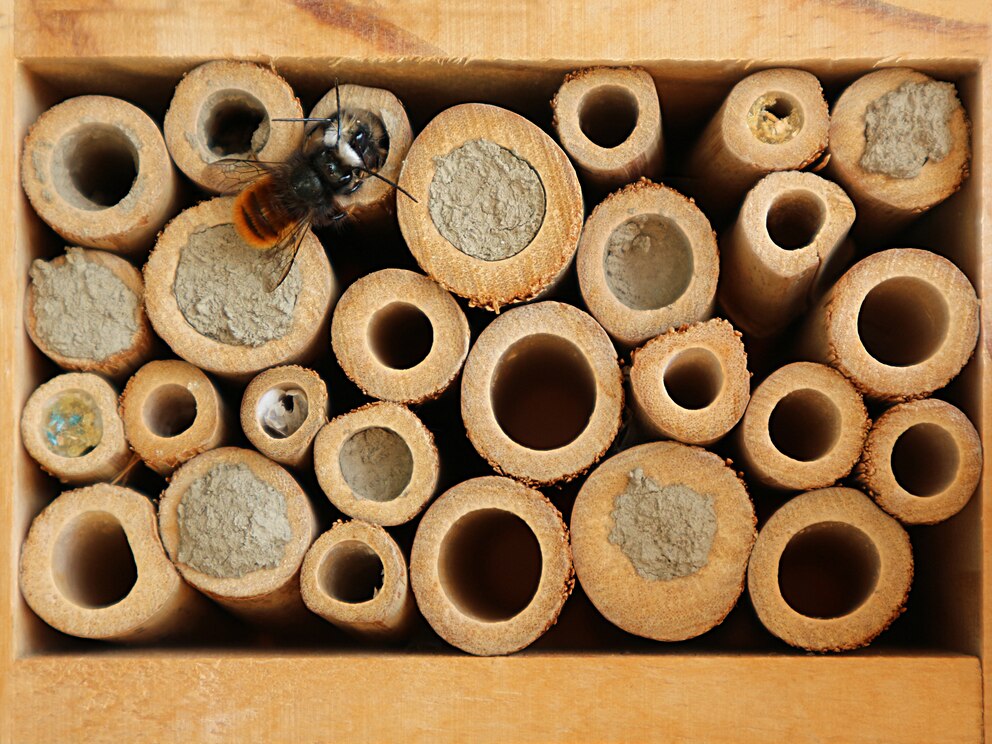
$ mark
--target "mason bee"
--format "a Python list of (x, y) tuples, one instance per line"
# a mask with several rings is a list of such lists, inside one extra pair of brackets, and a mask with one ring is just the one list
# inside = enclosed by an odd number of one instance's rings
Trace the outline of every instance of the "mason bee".
[(389, 146), (388, 135), (379, 118), (365, 111), (342, 110), (339, 91), (336, 87), (337, 109), (331, 118), (273, 119), (282, 122), (303, 122), (308, 124), (301, 149), (282, 162), (266, 162), (250, 159), (229, 158), (217, 162), (233, 178), (240, 189), (234, 202), (233, 224), (245, 244), (269, 254), (271, 269), (263, 279), (267, 291), (273, 291), (281, 285), (291, 269), (303, 239), (310, 228), (324, 226), (348, 217), (350, 208), (341, 204), (339, 199), (358, 190), (367, 178), (374, 177), (386, 182), (411, 198), (406, 191), (377, 172), (385, 164)]

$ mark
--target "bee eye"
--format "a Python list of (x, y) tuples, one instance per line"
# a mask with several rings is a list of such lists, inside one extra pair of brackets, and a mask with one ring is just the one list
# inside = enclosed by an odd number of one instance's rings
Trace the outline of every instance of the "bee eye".
[(355, 136), (355, 139), (356, 143), (360, 143), (364, 141), (365, 137), (365, 133), (362, 131), (358, 131)]

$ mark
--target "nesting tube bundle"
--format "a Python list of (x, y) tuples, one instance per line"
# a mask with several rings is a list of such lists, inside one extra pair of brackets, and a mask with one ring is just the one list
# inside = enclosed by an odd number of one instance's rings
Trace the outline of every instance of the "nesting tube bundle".
[(814, 174), (790, 171), (769, 174), (747, 193), (736, 222), (720, 242), (721, 269), (720, 302), (736, 325), (755, 337), (767, 337), (782, 331), (788, 324), (803, 314), (823, 289), (824, 280), (833, 280), (832, 270), (845, 264), (852, 252), (852, 244), (846, 239), (855, 219), (855, 210), (851, 201), (839, 186)]
[(588, 182), (601, 189), (612, 189), (644, 177), (655, 178), (660, 176), (663, 158), (662, 118), (658, 93), (651, 75), (645, 69), (632, 67), (619, 68), (597, 67), (573, 72), (567, 76), (552, 101), (553, 125), (563, 147)]
[(397, 544), (382, 527), (357, 520), (337, 523), (317, 540), (306, 555), (301, 570), (300, 582), (303, 600), (308, 608), (347, 633), (372, 641), (388, 642), (400, 640), (408, 634), (416, 616), (416, 607), (409, 586), (406, 560)]
[(925, 397), (957, 376), (972, 355), (979, 333), (979, 301), (969, 280), (954, 264), (933, 252), (904, 248), (886, 250), (865, 258), (845, 273), (823, 298), (809, 319), (801, 348), (806, 357), (831, 364), (849, 378), (867, 398), (895, 402)]
[(329, 413), (329, 402), (326, 384), (315, 371), (295, 365), (287, 365), (268, 369), (254, 378), (245, 389), (240, 410), (241, 427), (252, 445), (263, 454), (278, 463), (294, 467), (308, 466), (312, 459), (312, 445), (317, 434), (327, 422)]
[(970, 155), (970, 124), (953, 84), (934, 80), (920, 72), (904, 68), (875, 71), (860, 78), (847, 88), (834, 106), (830, 126), (830, 171), (845, 188), (859, 209), (859, 228), (877, 235), (891, 233), (955, 193), (968, 175)]
[(176, 209), (178, 180), (161, 133), (153, 120), (141, 110), (126, 101), (106, 96), (88, 95), (69, 99), (47, 110), (31, 128), (23, 144), (21, 180), (24, 190), (38, 215), (60, 235), (72, 244), (105, 249), (125, 254), (138, 253), (148, 248), (159, 230)]
[(513, 653), (531, 644), (553, 626), (574, 584), (568, 531), (557, 509), (539, 492), (507, 478), (491, 476), (468, 480), (447, 491), (427, 510), (418, 528), (410, 560), (411, 583), (422, 615), (440, 636), (456, 647), (475, 655), (499, 655)]
[(755, 539), (756, 521), (753, 506), (742, 482), (720, 456), (675, 442), (655, 442), (628, 449), (604, 462), (591, 474), (575, 499), (570, 526), (577, 578), (594, 605), (611, 622), (629, 633), (656, 640), (677, 641), (695, 637), (720, 624), (736, 603), (743, 590), (748, 559)]
[(20, 568), (20, 589), (29, 606), (47, 623), (68, 635), (112, 641), (148, 641), (188, 629), (200, 609), (198, 596), (180, 577), (162, 548), (153, 503), (139, 492), (101, 483), (61, 494), (34, 519), (22, 549)]
[(756, 612), (764, 627), (790, 645), (813, 651), (842, 651), (867, 645), (893, 622), (903, 610), (913, 578), (913, 556), (909, 537), (900, 525), (856, 489), (834, 487), (804, 493), (783, 505), (762, 527), (752, 553), (748, 573), (748, 590)]
[(785, 366), (770, 374), (755, 390), (738, 430), (740, 455), (749, 475), (767, 486), (788, 490), (806, 490), (828, 486), (848, 475), (858, 460), (870, 425), (867, 412), (861, 396), (851, 383), (836, 371), (823, 365), (799, 361)]
[(726, 320), (715, 319), (674, 330), (653, 339), (633, 353), (630, 380), (633, 402), (642, 423), (652, 435), (698, 445), (708, 445), (722, 438), (737, 424), (747, 407), (750, 395), (750, 374), (747, 367), (747, 358), (740, 334)]
[(968, 503), (978, 486), (982, 469), (982, 444), (978, 433), (963, 412), (944, 401), (929, 399), (896, 405), (881, 415), (869, 433), (857, 472), (858, 480), (881, 507), (905, 524), (935, 524), (956, 514)]
[(438, 397), (456, 381), (468, 352), (470, 337), (469, 325), (464, 313), (450, 294), (428, 278), (414, 272), (398, 269), (386, 269), (361, 277), (347, 289), (336, 306), (332, 320), (331, 339), (334, 352), (343, 371), (364, 392), (371, 397), (407, 404), (418, 404)]
[(227, 446), (199, 455), (181, 466), (173, 475), (159, 505), (159, 526), (165, 550), (187, 583), (247, 620), (267, 624), (297, 623), (307, 616), (299, 590), (299, 570), (305, 555), (316, 536), (316, 517), (305, 493), (289, 473), (257, 452)]
[(21, 438), (25, 448), (44, 470), (63, 482), (77, 485), (112, 479), (128, 465), (131, 455), (117, 408), (117, 393), (105, 379), (91, 373), (68, 373), (53, 378), (36, 389), (27, 400), (21, 416)]
[(298, 123), (271, 121), (277, 118), (301, 118), (303, 114), (300, 104), (290, 86), (273, 69), (248, 62), (222, 60), (208, 62), (190, 71), (177, 87), (164, 120), (164, 133), (169, 152), (179, 168), (200, 187), (212, 192), (229, 192), (238, 188), (238, 181), (231, 181), (231, 174), (214, 165), (223, 158), (239, 158), (270, 162), (283, 162), (300, 147), (303, 139), (303, 126)]
[(279, 364), (305, 361), (315, 356), (325, 341), (326, 324), (337, 289), (325, 251), (313, 233), (305, 235), (292, 268), (280, 286), (271, 292), (265, 288), (264, 276), (274, 268), (265, 253), (243, 243), (232, 223), (233, 198), (222, 197), (203, 202), (183, 212), (164, 229), (145, 267), (146, 309), (157, 334), (181, 357), (208, 372), (244, 381), (263, 369)]
[(128, 441), (135, 452), (149, 468), (167, 477), (182, 463), (201, 453), (218, 447), (230, 438), (232, 432), (224, 402), (210, 379), (197, 367), (179, 360), (159, 360), (146, 363), (128, 382), (120, 399), (120, 411)]
[(461, 412), (468, 436), (478, 452), (499, 472), (536, 485), (570, 480), (585, 473), (606, 452), (619, 430), (624, 397), (621, 374), (614, 348), (603, 328), (588, 315), (572, 306), (556, 302), (542, 302), (510, 310), (496, 319), (482, 332), (469, 354), (462, 379)]
[(145, 289), (141, 274), (126, 260), (107, 252), (70, 247), (65, 254), (47, 262), (36, 260), (31, 269), (31, 285), (25, 295), (25, 326), (29, 336), (38, 348), (63, 369), (98, 373), (116, 380), (123, 379), (150, 357), (154, 349), (153, 335), (144, 307)]
[(582, 228), (583, 206), (579, 181), (568, 158), (549, 136), (529, 121), (509, 111), (486, 104), (464, 104), (447, 109), (432, 120), (413, 142), (402, 170), (400, 185), (414, 198), (397, 200), (397, 214), (402, 233), (415, 259), (427, 275), (458, 296), (467, 298), (470, 304), (493, 310), (538, 296), (563, 276), (575, 253)]
[(712, 313), (719, 275), (719, 263), (716, 237), (706, 217), (691, 200), (671, 188), (641, 180), (610, 195), (593, 210), (584, 228), (577, 253), (577, 270), (582, 297), (590, 311), (612, 337), (625, 346), (635, 346), (667, 330), (708, 318)]
[(361, 407), (335, 418), (321, 429), (314, 443), (314, 464), (318, 482), (332, 504), (345, 514), (371, 523), (392, 526), (408, 522), (421, 512), (437, 490), (440, 468), (439, 455), (433, 436), (416, 415), (403, 405), (387, 402), (377, 402)]
[(769, 69), (750, 75), (734, 86), (696, 144), (690, 156), (689, 171), (698, 182), (706, 184), (704, 206), (720, 211), (728, 211), (737, 205), (744, 194), (764, 175), (772, 171), (799, 170), (814, 162), (827, 147), (830, 116), (819, 81), (810, 73), (794, 69)]

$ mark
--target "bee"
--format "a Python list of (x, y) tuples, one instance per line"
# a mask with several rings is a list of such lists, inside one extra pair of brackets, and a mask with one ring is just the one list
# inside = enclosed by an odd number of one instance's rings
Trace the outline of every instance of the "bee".
[(342, 109), (339, 90), (336, 86), (337, 110), (331, 118), (272, 119), (281, 122), (305, 122), (307, 126), (302, 147), (283, 162), (265, 162), (252, 159), (227, 158), (217, 163), (236, 183), (237, 194), (233, 208), (233, 223), (238, 234), (246, 244), (267, 254), (270, 268), (262, 279), (267, 292), (272, 292), (280, 286), (288, 275), (304, 238), (310, 228), (324, 226), (343, 220), (349, 216), (351, 208), (342, 204), (340, 199), (357, 191), (368, 178), (373, 177), (388, 183), (410, 198), (410, 194), (393, 182), (377, 173), (386, 162), (389, 146), (388, 135), (381, 121), (369, 112)]

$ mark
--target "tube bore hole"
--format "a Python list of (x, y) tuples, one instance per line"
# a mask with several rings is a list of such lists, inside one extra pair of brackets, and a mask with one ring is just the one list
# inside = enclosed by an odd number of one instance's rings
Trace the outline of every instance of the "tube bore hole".
[(670, 398), (680, 407), (692, 410), (703, 409), (713, 404), (722, 391), (724, 380), (723, 370), (719, 360), (709, 349), (698, 347), (683, 350), (670, 360), (663, 374), (663, 383)]
[(692, 248), (688, 238), (676, 222), (660, 214), (644, 214), (630, 218), (614, 230), (608, 240), (603, 260), (606, 283), (614, 296), (627, 307), (636, 310), (655, 310), (671, 305), (684, 294), (692, 279), (694, 262)]
[(217, 92), (206, 102), (202, 134), (203, 140), (210, 152), (219, 157), (246, 155), (260, 151), (266, 144), (269, 132), (268, 114), (262, 103), (255, 97), (241, 91), (228, 91)]
[(297, 432), (307, 420), (309, 412), (309, 402), (305, 391), (295, 386), (278, 386), (266, 391), (259, 399), (255, 410), (257, 425), (269, 436), (276, 439), (288, 438)]
[(819, 459), (829, 453), (840, 438), (841, 428), (841, 414), (836, 404), (825, 394), (813, 389), (799, 389), (781, 398), (772, 411), (769, 420), (769, 434), (773, 445), (786, 456), (798, 461), (807, 462)]
[(323, 592), (337, 601), (353, 604), (368, 602), (375, 598), (383, 586), (384, 576), (384, 568), (381, 558), (368, 544), (354, 540), (336, 543), (325, 555), (318, 570), (318, 584)]
[(130, 193), (138, 174), (138, 155), (129, 138), (121, 131), (111, 126), (94, 124), (84, 126), (65, 139), (61, 147), (61, 159), (65, 176), (58, 175), (61, 169), (57, 169), (54, 180), (57, 188), (63, 197), (75, 207), (95, 211), (112, 207), (120, 202)]
[(178, 436), (188, 430), (194, 424), (197, 414), (196, 398), (187, 388), (170, 382), (153, 390), (146, 399), (143, 408), (143, 417), (146, 427), (156, 436), (166, 438)]
[(802, 108), (798, 101), (788, 94), (777, 92), (769, 92), (758, 96), (747, 113), (747, 123), (756, 139), (766, 144), (776, 145), (790, 141), (802, 130), (804, 119)]
[(543, 563), (540, 546), (534, 533), (523, 519), (505, 510), (491, 508), (474, 511), (462, 517), (453, 525), (440, 546), (438, 565), (441, 586), (448, 598), (463, 613), (483, 622), (497, 622), (509, 620), (525, 609), (536, 594), (540, 581)]
[(921, 423), (910, 427), (899, 436), (892, 449), (890, 463), (893, 475), (899, 486), (914, 496), (927, 497), (942, 493), (956, 478), (960, 462), (960, 452), (954, 439), (948, 431), (939, 425), (928, 423)]
[(578, 108), (578, 120), (580, 129), (587, 138), (595, 144), (606, 149), (612, 149), (624, 143), (635, 129), (639, 115), (639, 106), (637, 100), (627, 89), (613, 85), (603, 85), (588, 91), (582, 99)]
[(113, 605), (124, 599), (135, 585), (138, 576), (133, 554), (125, 531), (117, 518), (105, 511), (83, 512), (64, 526), (55, 543), (52, 558), (52, 567), (55, 584), (63, 595), (80, 606), (94, 609)]
[(394, 302), (374, 313), (368, 327), (368, 338), (373, 353), (381, 363), (390, 368), (403, 370), (415, 367), (425, 360), (432, 350), (434, 342), (434, 330), (430, 319), (419, 307), (405, 302)]
[(865, 296), (858, 317), (858, 332), (865, 350), (878, 361), (889, 366), (904, 367), (922, 363), (931, 357), (943, 343), (949, 330), (949, 315), (946, 301), (940, 292), (928, 282), (912, 277), (896, 277), (880, 283)]
[(339, 452), (339, 465), (342, 476), (357, 497), (377, 502), (389, 502), (400, 496), (412, 480), (414, 464), (412, 452), (406, 441), (394, 431), (381, 427), (373, 427), (356, 432), (344, 442)]
[(847, 615), (859, 608), (872, 594), (877, 584), (880, 570), (880, 558), (874, 543), (863, 531), (852, 525), (840, 522), (823, 522), (806, 528), (794, 535), (780, 557), (778, 578), (781, 594), (791, 608), (802, 615), (813, 618), (835, 618)]
[(826, 219), (826, 213), (822, 201), (814, 194), (802, 191), (794, 191), (779, 195), (769, 208), (766, 218), (766, 228), (769, 236), (776, 245), (785, 250), (794, 250), (808, 246), (815, 240)]
[(580, 436), (587, 426), (595, 408), (597, 395), (595, 375), (587, 359), (571, 341), (549, 334), (536, 334), (517, 341), (505, 351), (494, 372), (491, 389), (491, 402), (497, 423), (508, 437), (522, 446), (537, 450), (551, 450), (566, 446)]

